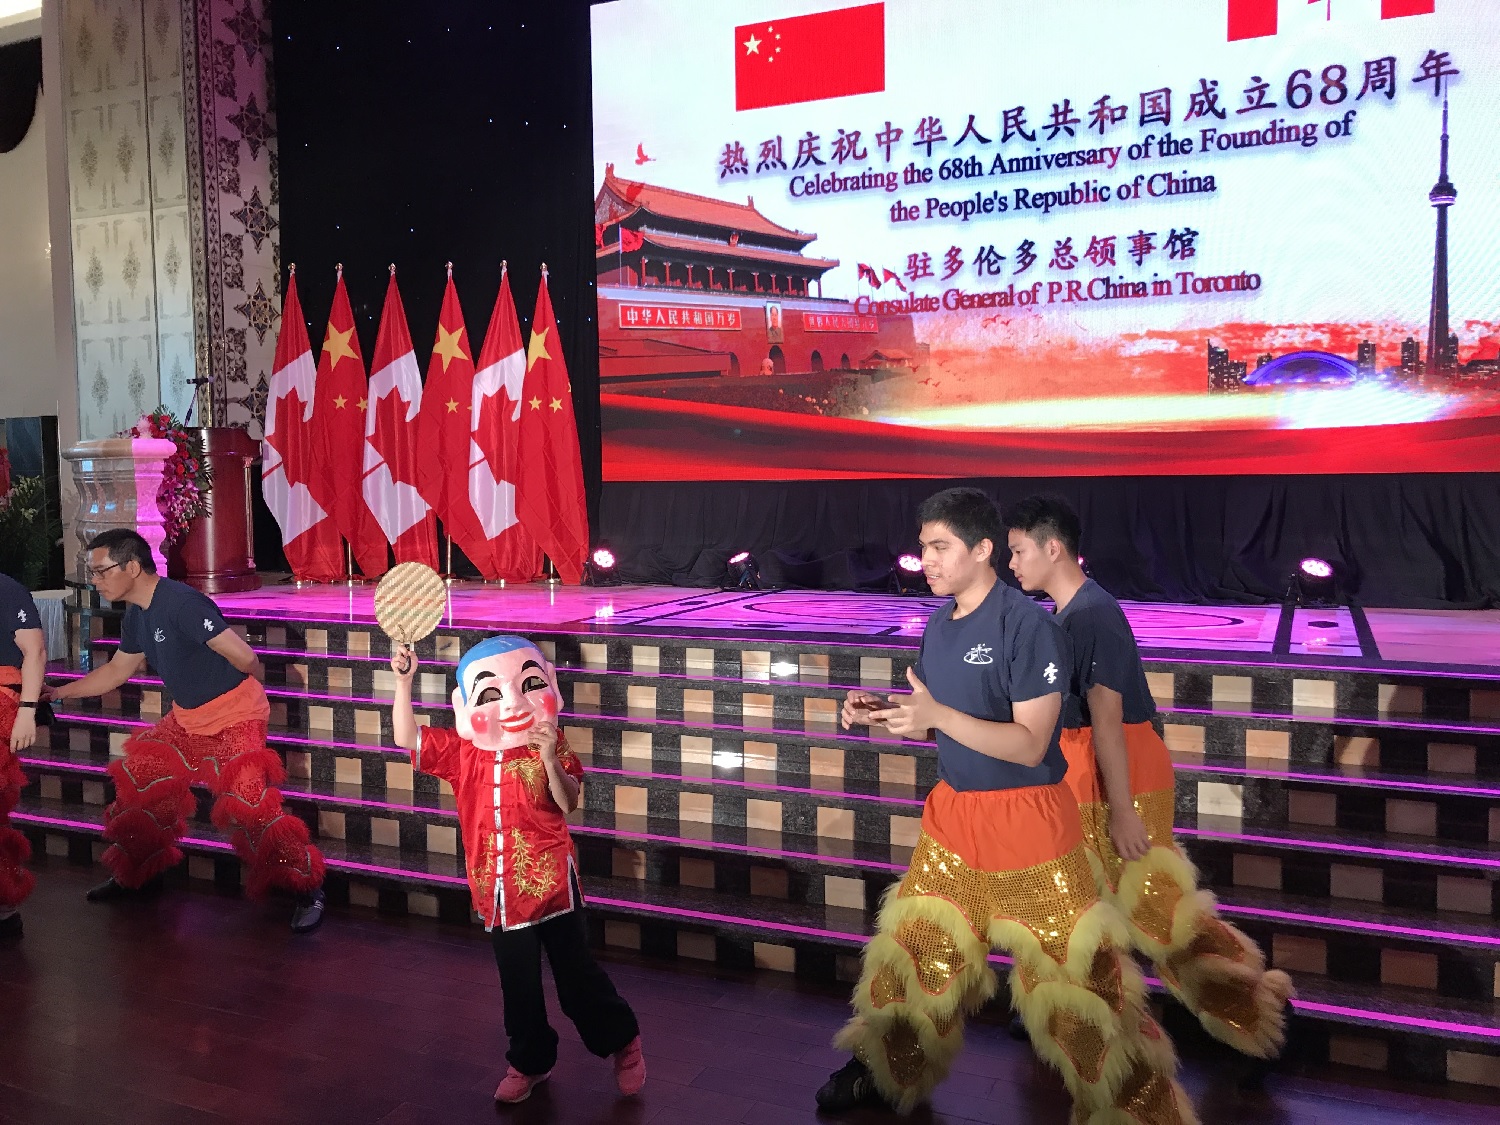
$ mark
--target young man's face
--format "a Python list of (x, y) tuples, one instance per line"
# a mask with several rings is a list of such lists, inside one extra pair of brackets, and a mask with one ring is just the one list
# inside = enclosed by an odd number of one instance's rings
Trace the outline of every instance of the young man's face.
[(533, 727), (541, 722), (556, 723), (561, 701), (555, 685), (555, 672), (539, 650), (529, 647), (502, 653), (473, 662), (464, 669), (464, 683), (452, 693), (458, 733), (483, 750), (497, 751), (526, 745)]
[(1039, 544), (1031, 535), (1018, 529), (1011, 529), (1008, 533), (1008, 546), (1010, 554), (1009, 566), (1024, 591), (1031, 592), (1043, 591), (1054, 574), (1054, 569), (1061, 555), (1061, 545), (1055, 538)]
[(993, 574), (991, 562), (993, 543), (985, 538), (971, 548), (944, 522), (930, 522), (922, 526), (920, 533), (923, 569), (932, 593), (941, 596), (955, 596)]

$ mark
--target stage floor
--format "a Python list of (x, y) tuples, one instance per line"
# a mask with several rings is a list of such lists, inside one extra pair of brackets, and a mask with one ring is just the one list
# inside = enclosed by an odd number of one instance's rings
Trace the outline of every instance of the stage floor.
[[(465, 582), (452, 587), (447, 627), (501, 631), (667, 637), (713, 637), (768, 641), (793, 640), (861, 646), (914, 647), (927, 618), (943, 599), (816, 591), (720, 591), (661, 586), (567, 587), (533, 584), (505, 587)], [(1450, 611), (1262, 606), (1198, 606), (1161, 603), (1124, 603), (1142, 652), (1154, 657), (1243, 658), (1254, 661), (1430, 670), (1437, 665), (1500, 674), (1500, 610)], [(374, 622), (373, 586), (297, 588), (279, 583), (252, 592), (220, 595), (216, 599), (228, 615), (276, 621)]]

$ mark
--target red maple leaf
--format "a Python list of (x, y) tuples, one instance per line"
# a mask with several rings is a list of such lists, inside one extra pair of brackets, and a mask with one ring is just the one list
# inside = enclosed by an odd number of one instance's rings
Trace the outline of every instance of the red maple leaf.
[(304, 421), (304, 403), (298, 390), (294, 386), (287, 394), (279, 398), (276, 404), (276, 431), (266, 435), (266, 440), (282, 457), (282, 469), (286, 476), (289, 488), (301, 483), (310, 483), (315, 475), (313, 461), (313, 437), (310, 425)]
[(415, 434), (411, 432), (415, 424), (406, 420), (408, 405), (395, 389), (379, 399), (375, 406), (375, 426), (373, 434), (368, 435), (367, 439), (388, 466), (393, 482), (404, 483), (416, 488), (416, 460), (412, 446)]
[(484, 398), (481, 406), (479, 422), (473, 437), (482, 452), (494, 478), (498, 481), (513, 479), (504, 463), (502, 436), (514, 406), (502, 386), (495, 393)]

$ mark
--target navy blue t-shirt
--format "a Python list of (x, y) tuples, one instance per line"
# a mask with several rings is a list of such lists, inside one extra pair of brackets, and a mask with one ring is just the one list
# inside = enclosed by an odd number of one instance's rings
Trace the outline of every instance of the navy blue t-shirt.
[[(1013, 723), (1013, 704), (1056, 693), (1067, 693), (1066, 639), (1051, 616), (1018, 591), (999, 581), (976, 610), (956, 620), (951, 616), (957, 604), (951, 601), (932, 615), (924, 632), (915, 672), (938, 702), (981, 720)], [(985, 756), (938, 730), (939, 777), (957, 791), (996, 790), (1060, 783), (1067, 765), (1059, 746), (1060, 716), (1041, 764), (1029, 767)]]
[(1122, 695), (1122, 719), (1125, 724), (1148, 723), (1157, 713), (1133, 633), (1125, 615), (1115, 598), (1089, 578), (1056, 617), (1067, 636), (1073, 662), (1069, 696), (1064, 705), (1064, 728), (1076, 729), (1092, 725), (1087, 702), (1088, 690), (1100, 684)]
[(162, 678), (176, 705), (194, 709), (239, 687), (248, 676), (208, 646), (208, 642), (229, 628), (215, 604), (203, 593), (178, 581), (160, 578), (148, 607), (129, 606), (123, 618), (120, 651), (128, 654), (145, 653), (150, 667)]
[(15, 640), (15, 633), (22, 630), (42, 629), (42, 624), (33, 599), (26, 587), (7, 575), (0, 574), (0, 666), (20, 668), (24, 658)]

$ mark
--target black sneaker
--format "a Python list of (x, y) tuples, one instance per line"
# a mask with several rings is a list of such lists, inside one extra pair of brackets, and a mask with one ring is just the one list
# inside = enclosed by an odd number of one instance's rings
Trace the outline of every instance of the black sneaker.
[(1021, 1016), (1017, 1014), (1013, 1017), (1008, 1026), (1008, 1033), (1013, 1040), (1020, 1042), (1029, 1042), (1029, 1033)]
[(326, 900), (324, 891), (320, 888), (313, 892), (298, 896), (296, 902), (291, 921), (291, 931), (300, 934), (311, 933), (321, 925), (323, 920)]
[(23, 925), (21, 915), (17, 912), (12, 912), (4, 918), (0, 918), (0, 942), (20, 939), (23, 935)]
[(834, 1073), (816, 1093), (815, 1097), (818, 1109), (830, 1112), (844, 1112), (862, 1105), (884, 1105), (885, 1101), (877, 1089), (870, 1071), (866, 1065), (857, 1058), (852, 1058), (843, 1067)]
[(112, 877), (90, 889), (85, 895), (88, 902), (104, 902), (137, 897), (145, 897), (160, 893), (164, 888), (164, 877), (157, 874), (137, 888), (128, 888)]

